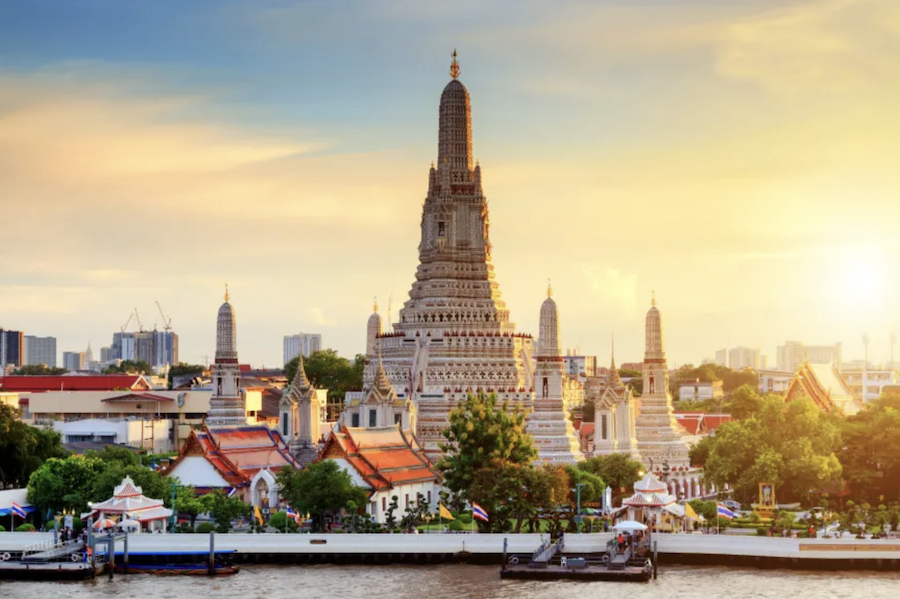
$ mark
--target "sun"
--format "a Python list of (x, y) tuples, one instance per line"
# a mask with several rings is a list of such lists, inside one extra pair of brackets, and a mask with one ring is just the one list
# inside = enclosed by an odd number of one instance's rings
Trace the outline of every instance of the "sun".
[(885, 301), (887, 288), (887, 265), (883, 253), (872, 247), (854, 247), (845, 252), (838, 258), (836, 272), (838, 280), (837, 296), (842, 302), (850, 307), (861, 307), (880, 305)]

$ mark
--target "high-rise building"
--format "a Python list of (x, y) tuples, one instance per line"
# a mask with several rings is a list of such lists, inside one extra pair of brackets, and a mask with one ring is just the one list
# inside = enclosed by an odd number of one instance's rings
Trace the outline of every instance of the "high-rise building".
[(50, 368), (55, 368), (57, 364), (57, 339), (54, 337), (25, 336), (25, 365), (44, 365)]
[(134, 344), (134, 360), (138, 362), (143, 361), (153, 366), (154, 360), (154, 337), (155, 333), (152, 331), (133, 332)]
[(84, 361), (85, 356), (84, 352), (68, 352), (64, 351), (62, 355), (63, 365), (64, 368), (70, 371), (74, 371), (83, 370), (85, 366)]
[(100, 363), (106, 363), (112, 361), (111, 354), (111, 349), (108, 345), (100, 348)]
[(178, 364), (179, 359), (178, 352), (178, 335), (170, 331), (153, 331), (153, 361), (149, 363), (155, 367), (159, 368)]
[(838, 343), (832, 346), (817, 346), (805, 345), (801, 342), (795, 341), (788, 341), (783, 345), (777, 347), (776, 360), (776, 366), (778, 371), (796, 372), (800, 365), (806, 362), (813, 364), (833, 364), (840, 370), (842, 363), (842, 344)]
[(23, 332), (19, 331), (13, 331), (0, 328), (0, 370), (7, 366), (19, 367), (23, 365), (25, 358), (25, 336)]
[(723, 349), (715, 351), (715, 364), (722, 366), (728, 366), (728, 360), (727, 362), (728, 354), (727, 349)]
[(284, 336), (283, 345), (283, 350), (284, 364), (295, 358), (302, 353), (304, 357), (309, 357), (311, 354), (322, 350), (322, 338), (321, 334), (310, 334), (302, 333), (294, 335), (288, 335)]
[(759, 348), (737, 347), (729, 350), (728, 354), (729, 360), (728, 366), (734, 370), (741, 370), (745, 368), (750, 368), (756, 370), (762, 369), (761, 353)]
[(134, 332), (119, 332), (114, 334), (112, 344), (110, 348), (110, 360), (135, 361), (135, 353)]
[(578, 380), (583, 384), (588, 377), (595, 377), (597, 370), (596, 366), (597, 362), (597, 356), (578, 355), (574, 352), (569, 351), (563, 358), (567, 377)]

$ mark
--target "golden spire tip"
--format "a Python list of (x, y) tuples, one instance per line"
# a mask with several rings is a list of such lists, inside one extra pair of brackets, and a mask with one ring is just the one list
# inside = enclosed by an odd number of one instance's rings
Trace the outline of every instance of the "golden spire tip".
[(547, 296), (549, 298), (551, 298), (553, 293), (552, 287), (550, 279), (548, 279)]
[(457, 52), (455, 48), (452, 54), (452, 60), (450, 72), (451, 76), (454, 80), (458, 78), (459, 74), (459, 64), (457, 60)]
[(225, 286), (225, 290), (224, 299), (226, 303), (229, 302), (230, 298), (230, 295), (228, 289), (228, 285), (226, 282)]
[(651, 295), (652, 297), (651, 302), (653, 307), (655, 307), (656, 306), (655, 291), (651, 291)]

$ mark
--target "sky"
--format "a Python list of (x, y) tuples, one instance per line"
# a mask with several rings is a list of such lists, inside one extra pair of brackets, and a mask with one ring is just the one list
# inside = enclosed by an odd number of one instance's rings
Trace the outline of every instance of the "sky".
[(774, 362), (776, 346), (790, 339), (818, 345), (843, 342), (845, 359), (862, 357), (862, 335), (868, 332), (870, 360), (889, 359), (892, 331), (900, 332), (900, 110), (900, 4), (894, 0), (638, 0), (490, 2), (223, 0), (124, 2), (119, 0), (1, 0), (0, 22), (0, 327), (59, 337), (58, 351), (106, 346), (136, 308), (146, 328), (163, 325), (154, 302), (159, 301), (180, 336), (182, 361), (207, 362), (215, 351), (215, 317), (227, 282), (236, 313), (241, 362), (280, 367), (283, 334), (316, 332), (343, 356), (365, 351), (365, 323), (377, 295), (383, 314), (391, 297), (394, 318), (414, 279), (421, 212), (430, 164), (437, 154), (438, 104), (454, 47), (472, 100), (474, 149), (490, 204), (493, 259), (500, 288), (519, 330), (535, 333), (548, 277), (560, 310), (563, 345), (608, 362), (612, 334), (619, 362), (642, 359), (644, 318), (653, 290), (664, 319), (670, 364), (698, 363), (721, 347), (757, 346)]

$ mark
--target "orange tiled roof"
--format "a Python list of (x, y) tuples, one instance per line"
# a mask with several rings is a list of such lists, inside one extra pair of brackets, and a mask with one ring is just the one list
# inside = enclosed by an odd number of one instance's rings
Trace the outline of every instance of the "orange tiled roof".
[(372, 488), (372, 491), (388, 490), (399, 484), (414, 482), (440, 481), (441, 477), (425, 455), (410, 431), (403, 431), (396, 427), (388, 427), (372, 429), (345, 427), (340, 431), (332, 434), (322, 451), (320, 459), (344, 458)]

